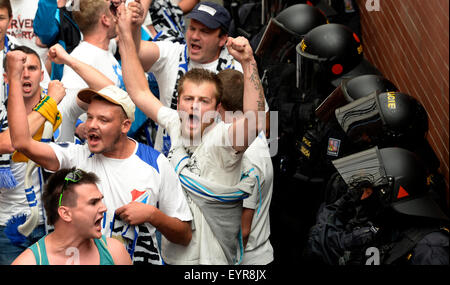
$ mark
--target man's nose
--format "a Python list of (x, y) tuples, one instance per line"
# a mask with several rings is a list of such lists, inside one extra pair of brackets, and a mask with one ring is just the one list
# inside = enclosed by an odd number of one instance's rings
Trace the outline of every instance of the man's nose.
[(199, 38), (199, 31), (197, 30), (195, 30), (191, 32), (191, 39), (196, 40), (200, 39)]
[(195, 99), (192, 105), (192, 109), (195, 110), (200, 110), (201, 106), (201, 104), (199, 100), (200, 99)]
[(92, 118), (93, 119), (88, 119), (86, 122), (86, 129), (88, 130), (92, 129), (96, 129), (97, 125), (98, 125), (97, 123), (98, 121), (96, 119)]
[(22, 76), (25, 78), (27, 78), (31, 75), (30, 74), (27, 68), (25, 67), (22, 72)]
[(107, 209), (104, 203), (103, 202), (102, 200), (100, 203), (100, 205), (99, 212), (102, 213), (106, 212), (107, 210)]

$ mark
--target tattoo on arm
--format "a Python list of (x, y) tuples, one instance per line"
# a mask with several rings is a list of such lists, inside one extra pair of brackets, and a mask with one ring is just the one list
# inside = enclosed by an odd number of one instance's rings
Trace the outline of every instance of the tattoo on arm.
[(256, 63), (252, 63), (252, 72), (250, 76), (250, 79), (253, 84), (255, 89), (258, 90), (259, 94), (257, 101), (258, 112), (259, 111), (264, 111), (265, 109), (265, 103), (264, 94), (261, 82), (259, 77)]

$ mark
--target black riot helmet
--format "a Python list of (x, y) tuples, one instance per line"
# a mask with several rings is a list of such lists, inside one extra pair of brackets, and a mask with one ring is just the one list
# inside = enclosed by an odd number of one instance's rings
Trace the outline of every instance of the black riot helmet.
[(428, 129), (428, 120), (427, 113), (423, 106), (413, 97), (407, 94), (399, 92), (384, 92), (378, 94), (374, 93), (356, 100), (335, 110), (336, 119), (353, 143), (362, 145), (395, 146), (401, 146), (409, 149), (413, 145), (424, 140)]
[(296, 48), (297, 56), (297, 86), (305, 94), (315, 94), (319, 93), (322, 96), (326, 96), (331, 93), (333, 89), (337, 87), (344, 78), (350, 78), (364, 74), (382, 74), (364, 58), (363, 55), (363, 48), (358, 36), (346, 26), (341, 24), (327, 24), (315, 28), (306, 34), (301, 42)]
[(379, 194), (384, 202), (392, 207), (396, 211), (402, 214), (416, 216), (426, 217), (444, 220), (448, 220), (448, 218), (429, 195), (427, 186), (426, 173), (422, 163), (415, 154), (407, 150), (400, 148), (385, 148), (380, 150), (380, 156), (385, 172), (388, 188), (382, 189)]
[(448, 220), (448, 218), (442, 211), (435, 201), (431, 198), (427, 184), (426, 172), (422, 162), (415, 153), (405, 149), (396, 147), (381, 148), (376, 147), (347, 156), (333, 161), (334, 165), (345, 182), (350, 186), (356, 181), (361, 180), (369, 181), (374, 193), (383, 209), (389, 207), (397, 212), (405, 215), (425, 217), (443, 220)]
[(255, 54), (266, 61), (272, 62), (273, 63), (295, 61), (295, 47), (302, 39), (302, 37), (312, 29), (328, 22), (326, 16), (318, 9), (310, 5), (304, 4), (297, 4), (287, 8), (282, 11), (275, 17), (271, 18), (256, 49)]
[(380, 75), (370, 74), (366, 74), (347, 79), (342, 80), (340, 84), (320, 105), (315, 111), (317, 117), (324, 122), (328, 122), (330, 118), (334, 117), (334, 113), (336, 109), (363, 97), (367, 96), (375, 92), (378, 93), (393, 91), (398, 91), (398, 89), (391, 81)]

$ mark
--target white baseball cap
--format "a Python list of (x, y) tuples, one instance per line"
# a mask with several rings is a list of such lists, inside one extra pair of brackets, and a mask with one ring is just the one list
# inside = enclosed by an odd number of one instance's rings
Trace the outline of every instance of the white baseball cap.
[(93, 96), (97, 95), (102, 97), (113, 104), (121, 106), (128, 118), (133, 122), (135, 118), (134, 113), (135, 115), (135, 105), (129, 96), (127, 92), (118, 87), (113, 85), (110, 85), (98, 91), (89, 88), (81, 90), (77, 95), (80, 100), (84, 102), (89, 104)]

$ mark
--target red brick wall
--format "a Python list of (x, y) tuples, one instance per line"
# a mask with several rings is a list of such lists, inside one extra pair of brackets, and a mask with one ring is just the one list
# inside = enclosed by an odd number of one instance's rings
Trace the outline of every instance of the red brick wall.
[(428, 112), (429, 120), (429, 128), (428, 139), (440, 160), (441, 164), (441, 173), (445, 176), (448, 195), (449, 183), (449, 0), (378, 0), (379, 6), (379, 11), (367, 11), (366, 3), (375, 4), (374, 0), (357, 0), (360, 8), (364, 50), (366, 58), (371, 62), (390, 80), (403, 92), (410, 94), (419, 100)]

